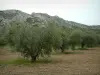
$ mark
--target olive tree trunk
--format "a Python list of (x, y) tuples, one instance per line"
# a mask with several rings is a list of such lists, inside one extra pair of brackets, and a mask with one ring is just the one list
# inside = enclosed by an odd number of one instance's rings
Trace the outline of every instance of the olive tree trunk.
[(37, 56), (31, 56), (31, 61), (32, 63), (36, 61), (37, 60)]

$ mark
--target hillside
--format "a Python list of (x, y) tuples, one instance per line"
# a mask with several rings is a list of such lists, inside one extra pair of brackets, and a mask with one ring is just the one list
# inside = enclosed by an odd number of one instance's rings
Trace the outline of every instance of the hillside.
[[(28, 17), (29, 19), (30, 17), (29, 21), (36, 21), (34, 20), (37, 19), (39, 23), (40, 22), (42, 24), (47, 23), (49, 21), (55, 21), (59, 26), (63, 26), (69, 28), (74, 28), (89, 29), (94, 29), (92, 30), (97, 29), (98, 29), (99, 31), (100, 27), (99, 25), (92, 26), (94, 25), (90, 26), (83, 24), (81, 24), (76, 22), (65, 20), (64, 19), (57, 16), (51, 16), (45, 13), (36, 13), (28, 14), (19, 10), (1, 10), (0, 13), (0, 25), (8, 24), (9, 23), (13, 21), (22, 22), (26, 21)], [(32, 23), (34, 22), (30, 22)]]

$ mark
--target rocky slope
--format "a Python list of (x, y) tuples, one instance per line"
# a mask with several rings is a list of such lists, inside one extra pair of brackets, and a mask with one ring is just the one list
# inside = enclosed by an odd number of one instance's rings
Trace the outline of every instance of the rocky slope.
[(70, 28), (76, 27), (77, 28), (93, 29), (100, 29), (100, 26), (99, 25), (95, 26), (90, 26), (83, 24), (77, 23), (72, 21), (64, 20), (64, 19), (57, 16), (51, 16), (45, 13), (36, 13), (28, 14), (19, 10), (4, 10), (0, 11), (0, 26), (6, 24), (7, 24), (13, 21), (22, 22), (27, 21), (27, 18), (29, 22), (32, 23), (36, 20), (39, 22), (41, 22), (43, 25), (43, 23), (47, 23), (49, 21), (54, 21), (60, 26), (62, 26)]

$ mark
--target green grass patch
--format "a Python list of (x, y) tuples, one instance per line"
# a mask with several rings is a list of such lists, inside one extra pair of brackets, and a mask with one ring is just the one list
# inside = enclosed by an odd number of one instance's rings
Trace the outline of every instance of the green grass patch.
[(5, 61), (7, 60), (3, 61), (0, 61), (0, 64), (25, 64), (30, 63), (30, 60), (22, 58), (17, 58), (19, 59), (11, 60)]
[(31, 64), (31, 60), (22, 58), (18, 58), (18, 59), (6, 61), (7, 60), (3, 61), (0, 61), (0, 65), (4, 65), (5, 63), (5, 65), (9, 64), (22, 65), (29, 65), (39, 63), (46, 63), (44, 64), (48, 63), (52, 63), (52, 60), (50, 59), (46, 59), (42, 58), (44, 59), (39, 59), (36, 61), (32, 63)]

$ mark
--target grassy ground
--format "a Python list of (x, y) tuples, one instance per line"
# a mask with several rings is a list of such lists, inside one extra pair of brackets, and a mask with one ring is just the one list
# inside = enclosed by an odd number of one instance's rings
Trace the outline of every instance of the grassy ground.
[(6, 52), (4, 48), (1, 48), (0, 51), (1, 51), (0, 54), (0, 75), (100, 75), (100, 48), (91, 48), (88, 50), (82, 50), (78, 51), (78, 50), (74, 52), (70, 51), (69, 51), (64, 54), (56, 54), (52, 55), (52, 56), (49, 61), (45, 60), (39, 60), (35, 63), (32, 64), (28, 61), (30, 60), (25, 60), (17, 53)]

